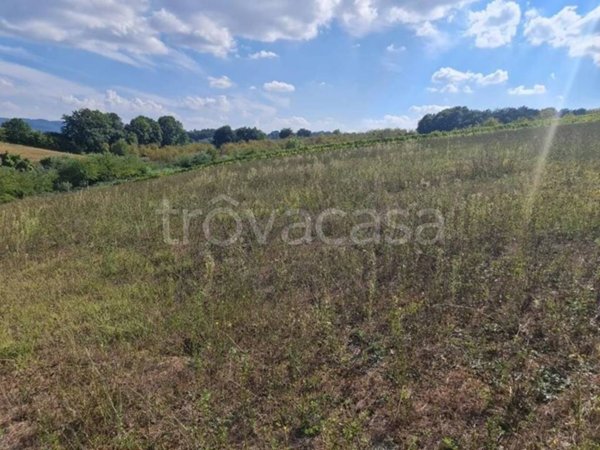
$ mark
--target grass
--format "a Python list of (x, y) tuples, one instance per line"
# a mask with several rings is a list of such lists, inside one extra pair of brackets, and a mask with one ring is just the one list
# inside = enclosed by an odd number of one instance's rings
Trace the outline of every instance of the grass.
[(46, 158), (53, 157), (61, 157), (82, 158), (85, 156), (70, 153), (60, 152), (49, 150), (26, 146), (1, 142), (0, 143), (0, 153), (17, 154), (34, 162), (38, 162)]
[[(237, 162), (146, 181), (40, 198), (30, 198), (0, 207), (0, 446), (11, 448), (562, 448), (592, 449), (600, 439), (600, 345), (598, 293), (600, 286), (600, 124), (559, 125), (531, 212), (525, 207), (548, 128), (525, 129), (470, 136), (410, 140), (260, 161)], [(242, 240), (226, 248), (209, 244), (202, 236), (202, 219), (192, 221), (189, 245), (170, 246), (163, 242), (162, 218), (155, 213), (166, 197), (174, 208), (210, 210), (210, 202), (222, 193), (239, 203), (238, 210), (251, 210), (262, 228), (273, 210), (302, 209), (315, 217), (326, 208), (389, 210), (400, 206), (410, 212), (405, 224), (418, 228), (417, 209), (437, 208), (445, 218), (445, 241), (432, 245), (408, 244), (396, 247), (379, 243), (338, 247), (318, 243), (290, 246), (274, 236), (261, 245), (246, 226)], [(330, 235), (344, 235), (365, 217), (327, 222)], [(213, 230), (220, 237), (231, 230), (232, 222), (219, 217)], [(288, 224), (279, 213), (271, 235), (280, 236)], [(180, 219), (172, 217), (173, 236), (180, 237)]]

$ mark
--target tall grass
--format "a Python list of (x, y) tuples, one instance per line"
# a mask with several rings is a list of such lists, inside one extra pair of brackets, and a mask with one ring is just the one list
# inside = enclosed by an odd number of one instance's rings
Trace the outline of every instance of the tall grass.
[[(524, 207), (547, 129), (526, 129), (463, 137), (440, 137), (218, 166), (138, 183), (25, 200), (0, 207), (0, 428), (0, 443), (43, 448), (546, 448), (558, 447), (591, 448), (600, 440), (598, 291), (600, 282), (600, 125), (593, 123), (558, 127), (531, 210)], [(217, 196), (226, 195), (253, 213), (262, 227), (273, 210), (302, 209), (314, 217), (326, 208), (386, 210), (399, 207), (409, 211), (408, 226), (420, 224), (414, 213), (419, 208), (437, 208), (445, 217), (445, 239), (437, 244), (330, 246), (317, 242), (291, 247), (275, 237), (261, 245), (246, 228), (242, 240), (227, 248), (211, 245), (203, 238), (202, 219), (191, 221), (189, 246), (164, 244), (162, 217), (156, 213), (165, 198), (176, 209), (201, 209), (206, 213)], [(341, 235), (362, 219), (328, 223), (328, 233)], [(231, 221), (214, 221), (216, 234), (231, 232)], [(180, 236), (181, 220), (173, 215), (171, 225), (174, 237)], [(286, 223), (277, 219), (272, 236), (280, 236)]]

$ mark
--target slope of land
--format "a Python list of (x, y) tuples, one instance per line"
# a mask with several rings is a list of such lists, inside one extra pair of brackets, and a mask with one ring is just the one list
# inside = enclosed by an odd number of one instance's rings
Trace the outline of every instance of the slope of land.
[[(592, 123), (467, 136), (425, 139), (219, 166), (148, 181), (20, 201), (0, 208), (0, 448), (386, 448), (592, 448), (600, 439), (600, 343), (598, 294), (600, 274), (600, 125)], [(291, 220), (285, 211), (304, 210), (314, 231), (323, 210), (337, 208), (321, 227), (329, 240), (290, 243), (284, 240)], [(383, 240), (335, 246), (331, 239), (350, 236), (354, 225), (372, 221), (383, 216)], [(217, 205), (237, 212), (242, 223), (241, 238), (227, 247), (207, 241), (225, 240), (237, 228), (232, 214), (209, 216)], [(431, 222), (436, 209), (444, 220), (443, 237), (434, 242), (423, 222)], [(193, 211), (187, 244), (182, 238), (182, 209)], [(401, 229), (385, 219), (397, 208), (404, 210), (393, 217), (406, 227)], [(273, 214), (273, 230), (262, 240), (254, 228), (264, 233)], [(354, 238), (372, 238), (372, 229), (363, 228)], [(292, 236), (298, 240), (305, 232), (297, 227)]]
[[(63, 122), (59, 120), (55, 121), (48, 120), (44, 119), (23, 119), (33, 130), (43, 132), (61, 132)], [(11, 120), (7, 118), (0, 118), (0, 125), (9, 120)]]
[(82, 158), (82, 156), (71, 153), (67, 153), (32, 147), (2, 142), (0, 142), (0, 153), (16, 154), (35, 162), (51, 157), (65, 157)]

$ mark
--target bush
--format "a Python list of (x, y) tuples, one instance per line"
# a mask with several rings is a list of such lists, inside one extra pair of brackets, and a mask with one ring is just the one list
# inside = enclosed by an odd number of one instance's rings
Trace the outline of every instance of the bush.
[(14, 168), (6, 167), (0, 167), (0, 203), (8, 202), (17, 198), (22, 198), (26, 196), (52, 191), (56, 175), (53, 171), (34, 170), (28, 171), (19, 171)]
[(6, 152), (0, 154), (0, 166), (5, 167), (13, 168), (18, 171), (22, 172), (26, 171), (30, 171), (34, 169), (34, 167), (30, 160), (27, 159), (15, 154), (9, 154)]
[(96, 183), (112, 181), (120, 179), (127, 179), (138, 178), (147, 174), (149, 170), (148, 166), (137, 156), (118, 156), (107, 153), (99, 155), (93, 155), (81, 160), (63, 157), (57, 158), (48, 158), (40, 162), (45, 169), (55, 171), (57, 175), (55, 182), (55, 188), (63, 191), (65, 186), (77, 188), (92, 185)]

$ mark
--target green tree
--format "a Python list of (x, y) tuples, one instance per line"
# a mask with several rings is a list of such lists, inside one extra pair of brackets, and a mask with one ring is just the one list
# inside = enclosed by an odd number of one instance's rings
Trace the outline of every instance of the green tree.
[(283, 128), (279, 133), (279, 138), (282, 139), (286, 139), (293, 136), (294, 134), (293, 130), (289, 128)]
[(130, 121), (130, 123), (125, 128), (128, 133), (133, 133), (137, 138), (137, 143), (141, 145), (146, 145), (153, 144), (162, 145), (163, 136), (161, 127), (158, 122), (150, 118), (143, 116), (138, 116)]
[(309, 130), (304, 128), (297, 130), (297, 136), (303, 138), (310, 137), (312, 134), (313, 133)]
[(162, 146), (173, 145), (183, 145), (189, 142), (189, 138), (181, 123), (171, 116), (162, 116), (158, 120), (162, 133)]
[(111, 144), (119, 140), (123, 135), (123, 126), (119, 116), (113, 113), (107, 114), (100, 111), (87, 109), (81, 109), (63, 117), (64, 124), (63, 129), (63, 134), (70, 143), (74, 150), (79, 153), (101, 153), (109, 150)]
[(246, 127), (242, 127), (235, 130), (235, 140), (238, 141), (247, 141), (245, 142), (256, 140), (262, 140), (266, 138), (266, 134), (260, 130), (255, 127), (253, 128)]
[(2, 127), (6, 141), (11, 143), (18, 144), (29, 144), (33, 131), (27, 122), (22, 119), (17, 118), (13, 118), (3, 123)]
[(234, 142), (236, 137), (234, 132), (230, 126), (223, 126), (215, 131), (213, 139), (213, 143), (218, 149), (222, 146), (227, 143)]

